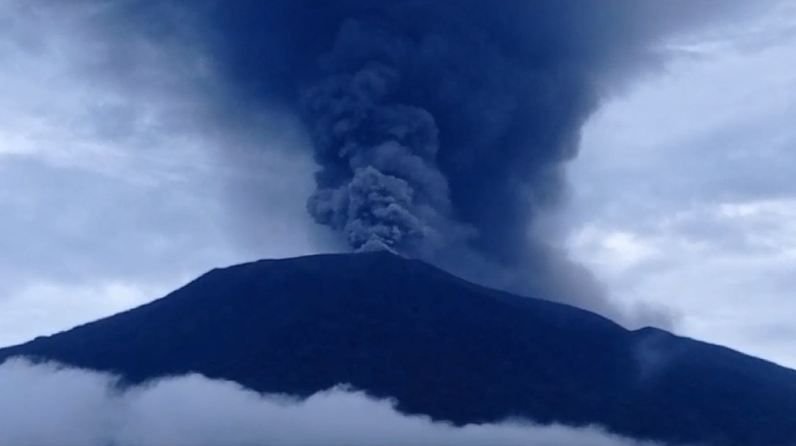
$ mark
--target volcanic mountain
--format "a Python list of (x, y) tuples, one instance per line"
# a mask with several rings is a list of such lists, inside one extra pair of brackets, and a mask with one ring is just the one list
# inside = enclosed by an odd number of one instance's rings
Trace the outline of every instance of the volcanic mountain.
[(472, 284), (422, 262), (383, 252), (345, 255), (321, 255), (281, 260), (265, 260), (212, 271), (167, 296), (133, 310), (0, 351), (0, 361), (20, 355), (119, 374), (132, 384), (162, 376), (198, 372), (212, 378), (232, 380), (257, 391), (305, 396), (344, 383), (379, 397), (395, 398), (400, 410), (459, 424), (485, 422), (520, 417), (543, 423), (559, 422), (571, 425), (598, 424), (623, 435), (677, 443), (783, 446), (796, 444), (796, 372), (720, 347), (681, 337), (653, 328), (630, 331), (598, 315), (565, 305), (505, 293)]

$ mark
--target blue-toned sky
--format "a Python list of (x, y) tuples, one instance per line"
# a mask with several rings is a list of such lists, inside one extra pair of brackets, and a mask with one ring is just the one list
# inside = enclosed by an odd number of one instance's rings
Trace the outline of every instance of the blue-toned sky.
[(584, 129), (582, 155), (572, 164), (569, 173), (573, 186), (573, 199), (565, 212), (572, 225), (567, 244), (574, 256), (587, 264), (609, 288), (613, 297), (631, 302), (665, 303), (677, 314), (679, 333), (724, 344), (796, 367), (793, 345), (796, 334), (792, 316), (796, 310), (796, 129), (796, 69), (796, 4), (786, 2), (761, 18), (735, 23), (671, 45), (673, 49), (681, 52), (662, 73), (642, 79), (624, 94), (605, 104)]
[[(107, 25), (109, 3), (6, 0), (0, 4), (0, 255), (0, 345), (11, 344), (117, 312), (160, 296), (209, 268), (265, 257), (281, 257), (346, 249), (334, 234), (317, 225), (305, 211), (305, 201), (315, 187), (311, 142), (299, 118), (273, 109), (236, 107), (222, 62), (189, 38), (154, 38), (151, 30), (134, 23), (123, 29)], [(789, 347), (796, 337), (789, 315), (796, 312), (796, 188), (791, 180), (796, 174), (796, 108), (796, 9), (791, 2), (771, 3), (771, 9), (717, 19), (672, 34), (655, 44), (664, 59), (632, 73), (603, 99), (583, 129), (579, 156), (566, 166), (567, 198), (549, 218), (569, 257), (589, 268), (614, 306), (625, 308), (649, 307), (664, 313), (675, 332), (716, 342), (796, 367), (796, 356)]]

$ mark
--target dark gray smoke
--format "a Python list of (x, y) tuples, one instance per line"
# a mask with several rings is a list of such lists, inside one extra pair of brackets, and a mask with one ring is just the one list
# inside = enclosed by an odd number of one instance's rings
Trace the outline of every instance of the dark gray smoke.
[(231, 4), (210, 1), (204, 6), (218, 34), (215, 48), (240, 94), (235, 106), (264, 104), (300, 114), (313, 138), (317, 188), (306, 205), (314, 220), (339, 232), (354, 251), (384, 248), (430, 260), (473, 279), (517, 291), (564, 300), (618, 317), (588, 273), (570, 262), (548, 235), (534, 226), (538, 216), (559, 203), (565, 194), (564, 165), (577, 154), (580, 128), (608, 91), (622, 86), (626, 80), (662, 61), (657, 45), (670, 34), (702, 22), (720, 10), (738, 9), (739, 2), (628, 0), (575, 1), (561, 0), (335, 0), (275, 0), (260, 2), (242, 0)]
[[(316, 177), (318, 189), (307, 205), (315, 220), (342, 232), (354, 250), (376, 243), (410, 254), (427, 255), (452, 244), (465, 243), (499, 261), (516, 262), (527, 244), (528, 226), (536, 213), (559, 200), (562, 188), (562, 164), (576, 155), (579, 128), (598, 103), (600, 86), (608, 70), (636, 64), (640, 56), (648, 56), (659, 34), (640, 14), (652, 6), (649, 2), (627, 1), (587, 2), (535, 1), (396, 1), (342, 1), (333, 6), (319, 6), (324, 2), (305, 2), (303, 7), (317, 18), (328, 18), (333, 33), (325, 50), (313, 56), (317, 63), (296, 77), (311, 79), (300, 88), (302, 110), (314, 136), (316, 160), (322, 168)], [(318, 29), (308, 23), (296, 23), (295, 33), (304, 28)]]
[(532, 26), (534, 14), (543, 14), (553, 20), (561, 15), (558, 7), (531, 7), (529, 2), (505, 2), (501, 8), (486, 7), (485, 2), (403, 2), (377, 8), (360, 6), (341, 22), (328, 51), (318, 56), (317, 80), (303, 90), (303, 110), (313, 134), (320, 171), (316, 177), (318, 190), (310, 199), (308, 208), (317, 221), (343, 232), (353, 249), (380, 244), (410, 255), (433, 256), (448, 246), (467, 244), (501, 261), (514, 261), (527, 243), (527, 224), (540, 206), (556, 201), (561, 187), (559, 163), (574, 156), (577, 130), (596, 101), (592, 73), (563, 66), (579, 60), (556, 55), (562, 41), (541, 42), (526, 32), (523, 21)]
[[(357, 21), (350, 21), (343, 24), (334, 47), (324, 61), (330, 76), (306, 91), (304, 101), (304, 108), (313, 131), (317, 160), (323, 168), (316, 176), (318, 189), (308, 202), (308, 210), (318, 222), (343, 232), (351, 246), (356, 249), (384, 247), (413, 254), (432, 253), (444, 243), (443, 238), (451, 238), (444, 231), (457, 225), (450, 219), (452, 209), (447, 178), (437, 165), (439, 149), (439, 130), (432, 114), (426, 108), (402, 103), (393, 97), (401, 87), (403, 73), (394, 62), (380, 62), (379, 57), (410, 44)], [(352, 56), (363, 59), (349, 68), (346, 62)], [(376, 48), (360, 48), (366, 42)]]

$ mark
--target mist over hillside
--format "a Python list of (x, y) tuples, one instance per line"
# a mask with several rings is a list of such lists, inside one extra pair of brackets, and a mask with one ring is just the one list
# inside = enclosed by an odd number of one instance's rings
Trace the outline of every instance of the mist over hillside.
[(118, 378), (112, 375), (64, 367), (49, 363), (37, 364), (16, 360), (0, 365), (0, 443), (11, 445), (44, 446), (260, 446), (264, 444), (286, 446), (375, 446), (408, 445), (463, 446), (522, 446), (530, 444), (549, 446), (652, 446), (651, 442), (639, 442), (613, 435), (595, 427), (540, 426), (523, 420), (509, 420), (503, 423), (457, 426), (433, 421), (424, 416), (407, 416), (396, 411), (392, 401), (375, 399), (359, 391), (339, 386), (301, 399), (279, 394), (271, 395), (257, 394), (229, 381), (211, 380), (195, 374), (161, 379), (136, 387), (117, 388)]

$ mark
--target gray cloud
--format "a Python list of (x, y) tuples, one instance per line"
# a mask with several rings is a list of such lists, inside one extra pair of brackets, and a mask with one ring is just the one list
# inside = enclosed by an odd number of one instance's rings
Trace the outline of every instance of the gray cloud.
[[(0, 72), (0, 216), (0, 345), (15, 343), (132, 307), (168, 292), (210, 268), (263, 257), (278, 257), (313, 253), (326, 243), (306, 214), (301, 200), (311, 191), (313, 165), (295, 120), (262, 111), (243, 119), (211, 107), (224, 88), (212, 64), (201, 51), (175, 36), (152, 36), (145, 27), (118, 28), (111, 26), (122, 2), (11, 0), (0, 2), (0, 60), (5, 68)], [(264, 190), (254, 201), (240, 191)]]
[(611, 435), (595, 427), (572, 428), (558, 425), (540, 426), (521, 421), (456, 427), (419, 416), (408, 416), (398, 413), (390, 401), (372, 399), (363, 393), (339, 387), (299, 400), (280, 395), (259, 395), (230, 382), (212, 380), (196, 375), (168, 378), (131, 388), (120, 388), (114, 376), (83, 370), (66, 368), (53, 364), (32, 364), (23, 360), (11, 360), (0, 366), (0, 443), (23, 446), (211, 446), (223, 445), (326, 446), (397, 446), (404, 445), (467, 446), (525, 446), (531, 444), (541, 446), (652, 446), (648, 443)]

